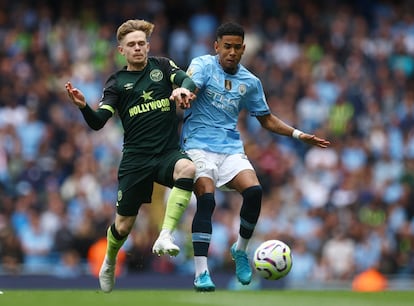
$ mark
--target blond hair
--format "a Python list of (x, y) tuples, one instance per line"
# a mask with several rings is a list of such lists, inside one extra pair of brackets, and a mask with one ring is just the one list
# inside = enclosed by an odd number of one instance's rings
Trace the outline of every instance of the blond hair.
[(137, 31), (143, 31), (146, 35), (147, 40), (149, 39), (153, 31), (155, 25), (153, 23), (143, 20), (135, 19), (131, 19), (133, 20), (128, 20), (119, 26), (117, 30), (117, 40), (119, 44), (122, 41), (126, 35), (132, 32)]

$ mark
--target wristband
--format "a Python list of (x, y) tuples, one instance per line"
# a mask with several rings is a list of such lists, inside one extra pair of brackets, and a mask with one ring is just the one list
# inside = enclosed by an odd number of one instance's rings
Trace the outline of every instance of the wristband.
[(292, 137), (298, 139), (299, 139), (299, 137), (302, 133), (303, 135), (303, 132), (297, 129), (294, 129), (292, 133)]

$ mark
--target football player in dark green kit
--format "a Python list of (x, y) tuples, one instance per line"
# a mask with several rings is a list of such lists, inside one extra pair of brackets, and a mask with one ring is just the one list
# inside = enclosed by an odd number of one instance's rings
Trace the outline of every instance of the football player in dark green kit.
[(153, 182), (172, 188), (167, 203), (161, 232), (153, 247), (153, 252), (159, 255), (166, 254), (176, 256), (180, 250), (173, 242), (172, 233), (190, 201), (195, 173), (195, 166), (186, 154), (182, 152), (179, 145), (178, 122), (176, 111), (176, 104), (183, 108), (188, 107), (190, 101), (194, 99), (195, 85), (185, 72), (176, 66), (172, 60), (162, 57), (149, 57), (149, 39), (155, 25), (145, 20), (128, 20), (117, 29), (118, 50), (126, 59), (127, 65), (110, 76), (106, 82), (98, 109), (94, 111), (86, 102), (83, 93), (68, 81), (65, 86), (72, 103), (79, 107), (87, 124), (94, 130), (100, 130), (117, 111), (123, 125), (124, 135), (123, 154), (118, 173), (119, 186), (118, 190), (117, 211), (114, 222), (107, 230), (107, 251), (99, 273), (99, 280), (102, 291), (111, 292), (115, 282), (115, 267), (117, 254), (132, 229), (140, 207), (144, 203), (150, 203), (153, 191)]

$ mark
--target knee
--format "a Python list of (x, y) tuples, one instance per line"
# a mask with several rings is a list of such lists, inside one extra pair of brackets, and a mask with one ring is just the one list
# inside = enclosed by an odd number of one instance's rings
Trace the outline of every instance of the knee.
[(132, 228), (133, 223), (132, 226), (129, 222), (125, 222), (119, 221), (117, 222), (115, 222), (115, 229), (119, 236), (123, 237), (128, 236)]
[(174, 173), (174, 177), (176, 177), (176, 179), (181, 178), (194, 178), (195, 176), (196, 171), (196, 167), (194, 163), (190, 160), (186, 159), (182, 159), (177, 162)]
[(196, 168), (195, 164), (191, 161), (189, 161), (187, 166), (186, 167), (185, 172), (188, 176), (189, 177), (194, 178), (196, 173)]
[(129, 235), (130, 231), (130, 228), (122, 224), (118, 227), (116, 229), (120, 236), (124, 237), (125, 236)]

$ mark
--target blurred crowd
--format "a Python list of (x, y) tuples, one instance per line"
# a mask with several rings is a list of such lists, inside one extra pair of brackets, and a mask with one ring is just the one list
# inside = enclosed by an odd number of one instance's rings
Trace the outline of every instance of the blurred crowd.
[[(373, 268), (387, 275), (399, 277), (414, 277), (414, 5), (409, 1), (344, 1), (232, 0), (210, 1), (205, 0), (75, 1), (17, 1), (5, 0), (0, 4), (0, 274), (51, 274), (68, 277), (91, 273), (96, 249), (113, 217), (117, 191), (117, 169), (122, 147), (122, 129), (116, 118), (109, 121), (105, 128), (97, 132), (88, 128), (79, 111), (69, 103), (63, 84), (68, 80), (83, 91), (90, 105), (97, 106), (106, 77), (124, 64), (116, 51), (116, 29), (124, 20), (132, 18), (147, 19), (157, 24), (151, 40), (151, 55), (171, 57), (184, 71), (193, 57), (212, 52), (215, 30), (222, 21), (236, 20), (246, 28), (246, 50), (242, 63), (261, 79), (272, 111), (288, 123), (302, 130), (329, 139), (332, 144), (328, 150), (310, 147), (292, 138), (273, 135), (263, 130), (255, 118), (243, 113), (239, 123), (245, 143), (246, 152), (257, 171), (264, 190), (262, 211), (250, 250), (266, 239), (281, 239), (292, 247), (294, 265), (288, 277), (291, 281), (310, 281), (349, 280), (362, 271)], [(183, 250), (177, 258), (157, 257), (150, 253), (161, 222), (166, 189), (157, 187), (152, 205), (146, 205), (139, 215), (135, 227), (123, 249), (122, 264), (124, 273), (155, 271), (162, 273), (193, 273), (191, 234), (190, 229), (195, 203), (191, 204), (176, 234), (176, 240)], [(236, 239), (240, 198), (237, 194), (218, 192), (209, 262), (213, 271), (234, 271), (228, 249)]]

